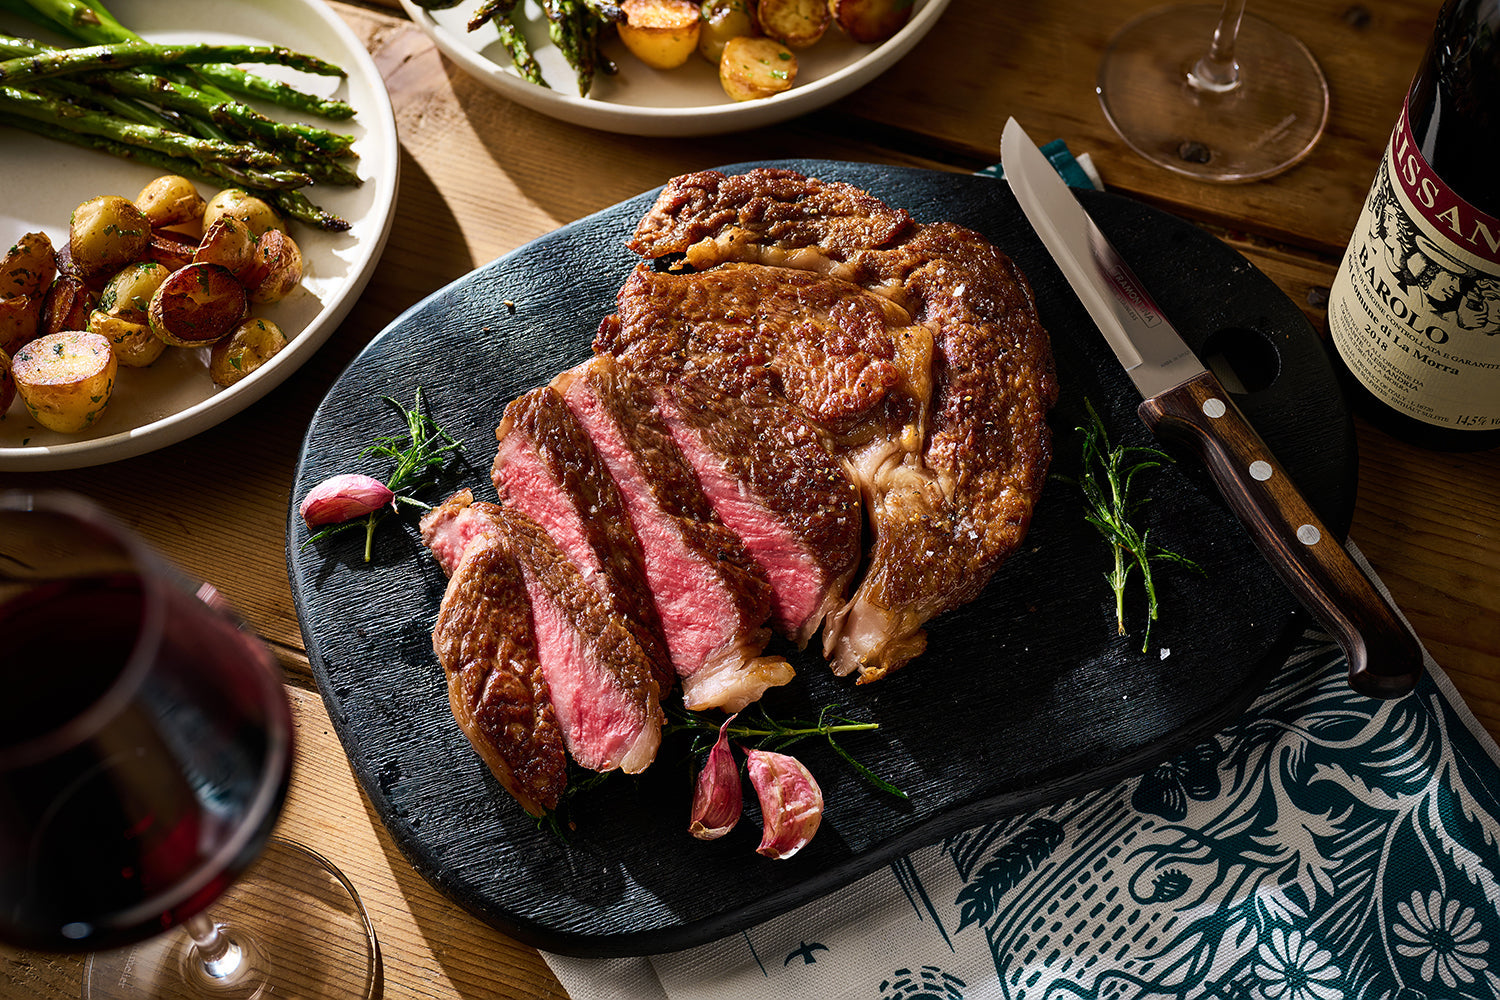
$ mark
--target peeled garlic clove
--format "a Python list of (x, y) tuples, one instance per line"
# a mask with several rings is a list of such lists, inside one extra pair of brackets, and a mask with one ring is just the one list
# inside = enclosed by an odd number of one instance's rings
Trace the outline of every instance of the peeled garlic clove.
[(390, 503), (394, 497), (394, 493), (378, 480), (362, 474), (342, 474), (324, 480), (311, 489), (300, 505), (300, 514), (309, 527), (342, 522), (371, 513)]
[(718, 737), (697, 780), (692, 804), (689, 831), (694, 837), (704, 840), (717, 839), (730, 831), (740, 818), (742, 807), (742, 792), (739, 774), (727, 736), (728, 726), (736, 716), (732, 715), (722, 724)]
[(763, 838), (756, 852), (774, 859), (789, 859), (811, 840), (819, 827), (823, 810), (823, 797), (817, 782), (802, 763), (789, 755), (750, 749), (747, 753), (747, 768), (750, 780), (758, 796), (763, 820)]

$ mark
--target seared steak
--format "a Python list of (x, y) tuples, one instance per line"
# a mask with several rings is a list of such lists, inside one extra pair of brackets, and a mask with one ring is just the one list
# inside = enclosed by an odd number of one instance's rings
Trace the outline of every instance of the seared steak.
[[(708, 172), (674, 178), (639, 225), (631, 246), (647, 258), (679, 253), (703, 272), (674, 275), (671, 289), (639, 268), (622, 294), (618, 316), (602, 325), (595, 349), (651, 371), (681, 370), (686, 364), (671, 353), (727, 351), (746, 360), (720, 371), (766, 380), (834, 434), (842, 458), (864, 494), (876, 542), (855, 597), (824, 625), (824, 647), (838, 673), (859, 669), (862, 681), (873, 680), (909, 661), (925, 647), (924, 622), (973, 598), (1022, 539), (1050, 462), (1050, 438), (1045, 418), (1058, 393), (1050, 350), (1027, 282), (1008, 258), (976, 233), (950, 224), (917, 224), (849, 185), (822, 182), (785, 170), (755, 170), (735, 179)], [(891, 340), (890, 324), (846, 323), (834, 307), (814, 307), (815, 322), (803, 322), (774, 301), (778, 293), (719, 265), (737, 263), (811, 271), (822, 278), (794, 283), (832, 302), (829, 281), (855, 285), (888, 299), (917, 325)], [(845, 367), (804, 363), (802, 359), (861, 357), (890, 359), (900, 378), (853, 380), (858, 393), (805, 390)], [(816, 346), (800, 351), (766, 347), (807, 341)], [(834, 416), (822, 402), (831, 399), (841, 403)], [(769, 294), (774, 307), (761, 309), (760, 295)], [(765, 374), (753, 374), (757, 352)]]
[[(512, 566), (519, 567), (522, 591), (508, 585), (503, 596), (523, 606), (502, 609), (510, 624), (525, 615), (555, 720), (568, 754), (582, 766), (599, 771), (619, 768), (633, 774), (647, 767), (655, 757), (662, 721), (658, 690), (648, 660), (606, 598), (585, 581), (577, 569), (536, 523), (515, 509), (472, 500), (472, 494), (465, 489), (423, 518), (423, 535), (441, 563), (460, 550), (458, 566), (462, 570), (476, 545), (501, 549)], [(452, 586), (443, 606), (446, 613)]]
[(694, 474), (655, 411), (649, 388), (606, 358), (597, 358), (559, 376), (553, 384), (588, 434), (617, 485), (644, 555), (645, 569), (674, 665), (681, 679), (685, 704), (692, 709), (720, 707), (734, 712), (757, 699), (768, 687), (787, 683), (794, 673), (784, 658), (761, 656), (770, 635), (771, 587), (763, 571), (752, 561), (742, 541), (715, 515)]
[(772, 584), (772, 624), (803, 647), (827, 614), (845, 602), (847, 585), (860, 560), (863, 517), (858, 490), (829, 453), (818, 432), (796, 408), (756, 387), (730, 395), (720, 390), (721, 381), (694, 371), (652, 388), (658, 411), (677, 445), (695, 471), (701, 487), (720, 519), (739, 537)]
[(539, 524), (590, 582), (604, 594), (649, 659), (662, 698), (675, 688), (676, 678), (644, 569), (644, 557), (618, 488), (585, 432), (555, 390), (542, 386), (510, 403), (496, 432), (499, 443), (491, 477), (501, 498)]
[[(533, 816), (556, 807), (567, 780), (565, 745), (557, 723), (546, 679), (538, 658), (522, 573), (506, 544), (495, 534), (476, 539), (474, 531), (462, 548), (462, 556), (448, 568), (451, 574), (433, 634), (433, 647), (445, 672), (451, 710), (465, 736), (505, 789)], [(445, 521), (467, 502), (460, 501), (460, 506), (433, 515), (434, 522)]]

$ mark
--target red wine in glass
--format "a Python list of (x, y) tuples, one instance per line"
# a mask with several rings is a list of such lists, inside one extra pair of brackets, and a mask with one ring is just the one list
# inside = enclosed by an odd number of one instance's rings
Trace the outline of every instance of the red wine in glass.
[[(68, 494), (0, 493), (0, 942), (34, 951), (91, 953), (83, 996), (257, 996), (283, 981), (297, 995), (368, 995), (379, 974), (373, 936), (357, 895), (337, 913), (308, 917), (328, 924), (340, 952), (366, 955), (365, 987), (347, 968), (347, 958), (330, 964), (346, 982), (330, 994), (278, 978), (293, 969), (318, 973), (318, 962), (288, 954), (309, 944), (305, 925), (278, 941), (278, 922), (328, 898), (328, 886), (349, 884), (314, 853), (271, 837), (288, 789), (293, 760), (293, 724), (278, 665), (265, 645), (228, 613), (210, 586), (192, 590), (177, 572), (92, 504)], [(210, 915), (230, 896), (254, 896), (249, 873), (269, 854), (283, 877), (291, 862), (322, 862), (310, 876), (266, 887), (260, 899), (232, 906), (250, 916), (226, 926)]]

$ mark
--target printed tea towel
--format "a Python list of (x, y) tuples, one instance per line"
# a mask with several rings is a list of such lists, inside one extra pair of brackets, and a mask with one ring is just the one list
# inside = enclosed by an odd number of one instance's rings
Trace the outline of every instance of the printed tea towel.
[(841, 891), (729, 938), (687, 951), (638, 959), (588, 960), (545, 955), (573, 1000), (765, 1000), (796, 997), (823, 1000), (1132, 1000), (1140, 997), (1221, 1000), (1408, 1000), (1500, 997), (1500, 753), (1434, 662), (1416, 692), (1392, 703), (1363, 698), (1348, 689), (1346, 660), (1325, 635), (1310, 633), (1244, 717), (1177, 758), (1113, 787), (965, 831), (904, 858)]

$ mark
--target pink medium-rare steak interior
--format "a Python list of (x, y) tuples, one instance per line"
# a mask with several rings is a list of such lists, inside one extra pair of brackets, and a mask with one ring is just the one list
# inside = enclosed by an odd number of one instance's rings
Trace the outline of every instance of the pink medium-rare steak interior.
[(862, 515), (859, 492), (824, 445), (821, 435), (795, 408), (758, 387), (730, 395), (717, 389), (718, 381), (695, 372), (653, 387), (657, 408), (678, 447), (697, 474), (700, 485), (721, 520), (739, 536), (772, 585), (772, 623), (800, 646), (804, 646), (829, 611), (841, 604), (861, 554)]
[[(586, 431), (618, 486), (643, 551), (646, 574), (688, 708), (741, 707), (758, 698), (767, 687), (786, 683), (794, 674), (784, 658), (760, 656), (771, 633), (764, 627), (771, 610), (771, 586), (738, 537), (721, 522), (706, 499), (694, 474), (653, 409), (650, 390), (606, 359), (596, 359), (562, 374), (553, 384)], [(709, 688), (698, 675), (707, 663), (715, 666), (717, 681)]]
[(653, 669), (623, 621), (600, 592), (582, 578), (576, 567), (537, 524), (514, 509), (496, 507), (523, 571), (540, 662), (544, 670), (558, 723), (570, 755), (582, 766), (598, 771), (617, 769), (636, 774), (655, 760), (663, 717)]
[[(924, 622), (975, 597), (1023, 536), (1050, 462), (1050, 438), (1045, 418), (1058, 393), (1050, 348), (1026, 281), (1009, 259), (976, 233), (947, 223), (902, 224), (848, 185), (809, 179), (788, 171), (755, 170), (734, 181), (708, 172), (673, 179), (638, 228), (631, 246), (648, 258), (681, 252), (701, 274), (681, 276), (689, 282), (748, 263), (768, 272), (792, 267), (853, 284), (890, 301), (927, 334), (895, 339), (904, 380), (889, 387), (880, 406), (849, 413), (833, 428), (837, 450), (863, 492), (875, 540), (854, 598), (824, 624), (824, 649), (839, 674), (859, 669), (861, 682), (875, 679), (909, 661), (925, 647)], [(631, 364), (648, 364), (655, 345), (687, 345), (729, 339), (697, 329), (698, 321), (674, 312), (624, 302), (618, 320), (602, 327), (595, 349), (631, 357)], [(751, 286), (738, 280), (727, 307), (736, 315), (755, 314), (757, 341), (766, 339), (766, 322), (837, 343), (830, 331), (858, 333), (847, 324), (802, 325), (744, 300)], [(788, 400), (808, 409), (797, 378), (814, 378), (817, 369), (789, 379), (784, 355), (777, 372)], [(920, 405), (903, 413), (890, 403), (908, 396)], [(717, 295), (694, 315), (710, 321)], [(866, 351), (876, 358), (885, 347), (877, 336)]]
[[(451, 711), (462, 732), (499, 782), (530, 814), (539, 815), (556, 807), (567, 780), (565, 745), (555, 719), (549, 689), (537, 655), (521, 570), (498, 535), (472, 534), (451, 574), (433, 633), (433, 647), (445, 674)], [(435, 518), (446, 521), (451, 510)]]
[(491, 476), (501, 498), (539, 523), (585, 577), (607, 598), (651, 662), (662, 698), (675, 687), (676, 675), (644, 568), (644, 555), (618, 488), (586, 433), (556, 391), (545, 386), (523, 395), (508, 405), (496, 433), (499, 442)]
[(467, 541), (459, 566), (472, 548), (497, 545), (518, 569), (523, 588), (506, 593), (521, 609), (507, 609), (507, 618), (514, 621), (524, 610), (535, 658), (541, 667), (551, 711), (568, 753), (583, 766), (602, 771), (618, 767), (631, 772), (641, 770), (654, 759), (662, 721), (658, 689), (650, 665), (620, 618), (537, 524), (512, 507), (473, 501), (471, 491), (463, 490), (425, 516), (422, 523), (423, 539), (449, 553), (456, 542)]

